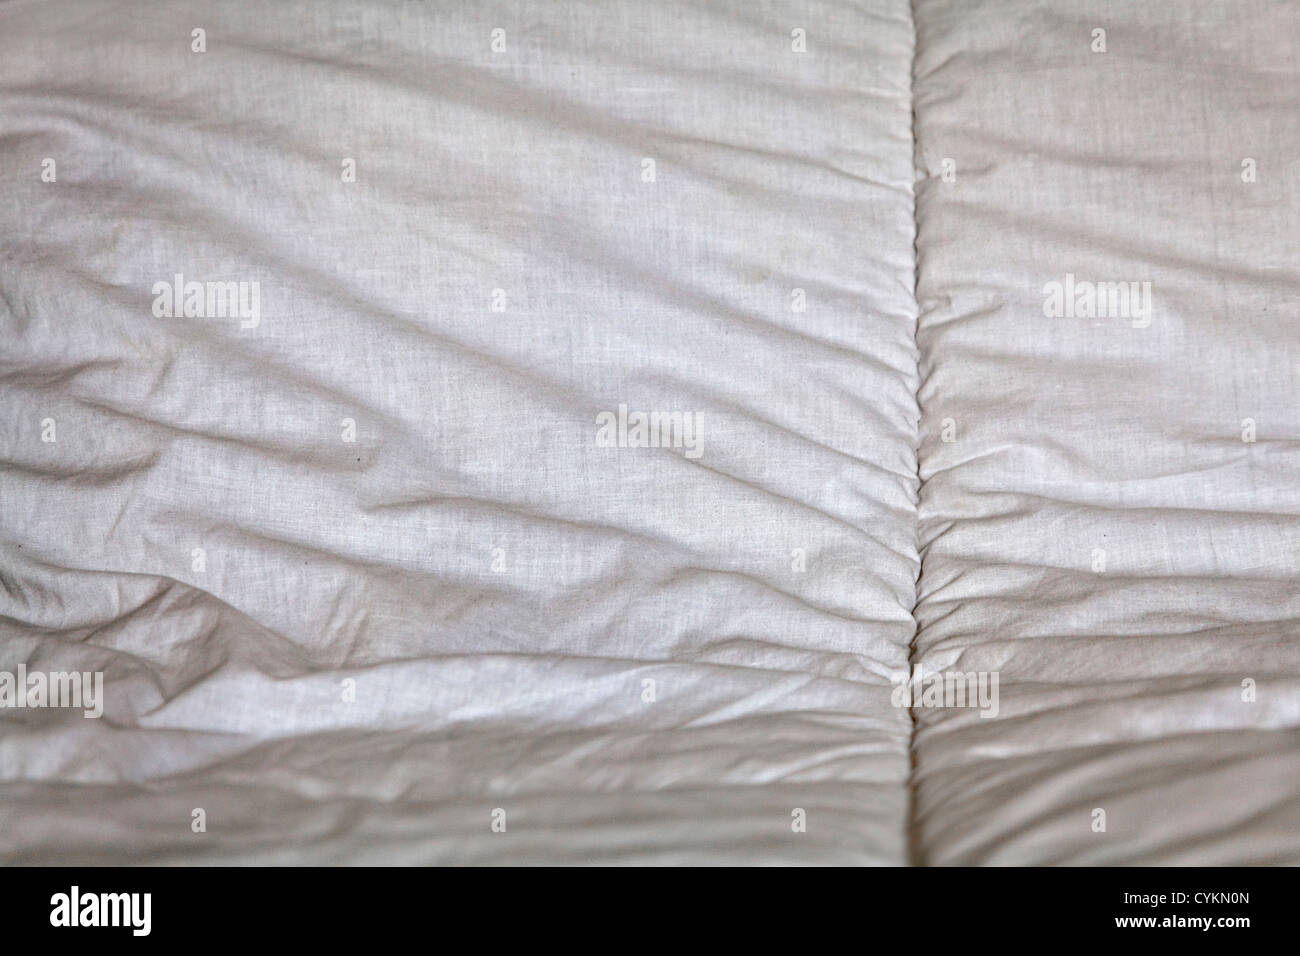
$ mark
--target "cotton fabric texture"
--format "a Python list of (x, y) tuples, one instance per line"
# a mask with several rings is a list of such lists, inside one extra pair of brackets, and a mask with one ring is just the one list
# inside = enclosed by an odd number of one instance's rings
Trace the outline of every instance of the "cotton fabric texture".
[[(1043, 0), (812, 2), (167, 3), (0, 2), (0, 671), (102, 673), (103, 717), (57, 707), (0, 708), (0, 859), (7, 863), (879, 864), (1300, 863), (1299, 406), (1300, 126), (1296, 7), (1256, 0), (1149, 6)], [(999, 710), (898, 705), (899, 684), (918, 671), (998, 674)], [(1067, 283), (1136, 283), (1118, 315), (1091, 313)]]

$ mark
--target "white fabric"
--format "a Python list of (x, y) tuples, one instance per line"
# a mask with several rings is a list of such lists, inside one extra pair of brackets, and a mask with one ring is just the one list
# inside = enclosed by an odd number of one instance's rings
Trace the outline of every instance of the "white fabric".
[[(0, 861), (52, 863), (1300, 863), (1299, 388), (1295, 318), (1300, 299), (1300, 85), (1296, 81), (1300, 10), (1260, 0), (1141, 5), (1043, 0), (812, 2), (170, 3), (9, 0), (0, 14), (0, 670), (103, 671), (104, 717), (63, 709), (0, 709)], [(892, 680), (912, 667), (1000, 673), (1000, 713), (894, 706)], [(1044, 315), (1044, 286), (1069, 275), (1084, 281), (1151, 281), (1151, 322)], [(257, 316), (172, 316), (156, 289), (183, 281), (257, 283)], [(622, 413), (686, 414), (698, 430), (672, 447), (605, 447), (601, 423)]]
[[(918, 709), (915, 827), (919, 863), (1230, 864), (1300, 863), (1300, 588), (1300, 342), (1296, 322), (1300, 293), (1300, 63), (1300, 8), (1288, 3), (1121, 4), (1048, 0), (966, 3), (917, 0), (918, 239), (923, 431), (919, 535), (924, 550), (915, 659), (926, 671), (1000, 672), (1000, 715), (990, 720), (969, 709)], [(1045, 286), (1075, 282), (1150, 281), (1150, 314), (1045, 316)], [(1243, 182), (1244, 159), (1255, 159), (1256, 182)], [(1105, 30), (1106, 52), (1092, 52), (1097, 28)], [(955, 160), (955, 180), (943, 181), (943, 159)], [(1105, 833), (1093, 829), (1095, 810), (1105, 811)]]
[[(915, 389), (910, 73), (912, 32), (906, 6), (599, 3), (166, 4), (142, 15), (110, 2), (0, 4), (4, 287), (4, 663), (106, 672), (106, 715), (98, 721), (56, 710), (3, 713), (0, 849), (6, 859), (459, 862), (705, 861), (903, 863), (910, 717), (890, 704), (889, 675), (906, 666), (914, 602)], [(259, 282), (260, 321), (153, 316), (153, 285), (184, 280)], [(620, 409), (698, 414), (700, 449), (599, 447), (597, 415)], [(40, 181), (43, 158), (56, 159), (57, 182)], [(207, 833), (191, 832), (192, 809), (206, 810)], [(205, 29), (206, 53), (191, 52), (193, 28)]]

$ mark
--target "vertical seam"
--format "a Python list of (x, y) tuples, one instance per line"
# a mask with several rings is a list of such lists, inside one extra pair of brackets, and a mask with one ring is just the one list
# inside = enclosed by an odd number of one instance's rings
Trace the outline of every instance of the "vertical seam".
[[(916, 98), (917, 57), (919, 44), (919, 28), (916, 15), (917, 0), (909, 0), (909, 14), (912, 30), (908, 92), (912, 154), (912, 216), (913, 224), (912, 247), (913, 259), (912, 298), (915, 311), (913, 342), (916, 371), (914, 402), (916, 421), (913, 451), (916, 474), (913, 520), (913, 549), (917, 559), (912, 609), (913, 630), (908, 648), (908, 672), (909, 690), (915, 672), (920, 626), (917, 611), (919, 606), (923, 561), (920, 534), (920, 506), (923, 481), (920, 468), (921, 445), (921, 356), (919, 332), (921, 313), (919, 297), (920, 256), (919, 249), (919, 188), (922, 181), (918, 133)], [(909, 866), (925, 866), (924, 853), (920, 837), (917, 816), (918, 757), (917, 752), (918, 721), (913, 694), (908, 694), (908, 713), (910, 724), (908, 747), (907, 809), (905, 819), (906, 861)]]

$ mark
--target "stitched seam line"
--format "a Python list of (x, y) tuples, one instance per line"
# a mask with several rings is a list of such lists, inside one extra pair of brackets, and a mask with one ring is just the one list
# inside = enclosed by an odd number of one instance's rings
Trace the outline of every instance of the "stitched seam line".
[[(908, 649), (908, 680), (915, 672), (920, 624), (917, 616), (924, 565), (919, 528), (921, 494), (923, 482), (920, 465), (921, 427), (921, 354), (919, 340), (921, 309), (918, 296), (920, 272), (918, 194), (923, 179), (918, 137), (916, 98), (916, 75), (919, 32), (916, 14), (917, 0), (908, 0), (913, 42), (910, 54), (909, 101), (911, 116), (912, 167), (913, 271), (912, 296), (915, 309), (914, 335), (913, 340), (916, 364), (916, 392), (914, 399), (916, 418), (915, 442), (913, 447), (916, 476), (913, 524), (913, 544), (917, 559), (912, 611), (913, 631)], [(924, 867), (925, 861), (917, 817), (918, 758), (916, 749), (918, 724), (915, 702), (909, 698), (909, 717), (907, 807), (905, 822), (906, 858), (908, 865)]]

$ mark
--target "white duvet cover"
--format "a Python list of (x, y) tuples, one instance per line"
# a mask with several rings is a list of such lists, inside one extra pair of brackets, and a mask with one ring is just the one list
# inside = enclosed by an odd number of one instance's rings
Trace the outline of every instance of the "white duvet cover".
[[(1300, 861), (1300, 445), (1298, 10), (1288, 3), (812, 2), (167, 3), (8, 1), (0, 19), (0, 677), (69, 674), (103, 675), (97, 706), (0, 708), (0, 860), (10, 863), (1263, 863)], [(997, 677), (996, 707), (900, 706), (901, 682), (945, 670)], [(1135, 291), (1105, 315), (1087, 307), (1086, 283)]]

